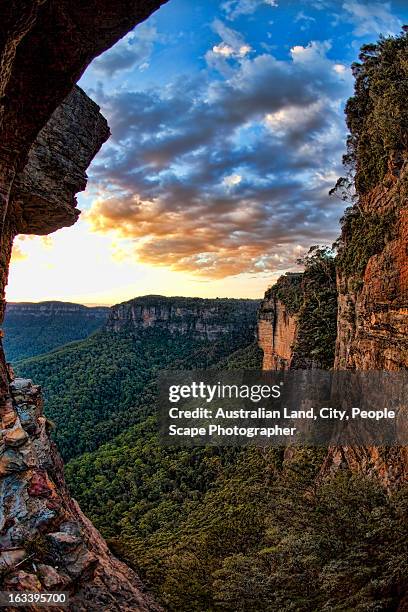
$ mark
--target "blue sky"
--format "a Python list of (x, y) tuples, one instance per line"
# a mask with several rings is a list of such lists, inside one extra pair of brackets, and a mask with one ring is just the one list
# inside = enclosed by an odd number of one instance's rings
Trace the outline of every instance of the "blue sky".
[[(76, 227), (56, 233), (50, 240), (26, 239), (18, 242), (8, 299), (44, 299), (50, 297), (90, 302), (111, 303), (146, 293), (213, 296), (222, 295), (259, 297), (280, 274), (296, 268), (296, 260), (313, 244), (330, 244), (337, 236), (343, 204), (327, 194), (342, 171), (341, 160), (346, 136), (343, 107), (352, 90), (351, 63), (357, 59), (359, 47), (384, 35), (398, 34), (402, 24), (408, 22), (408, 11), (403, 1), (381, 2), (314, 0), (295, 2), (280, 0), (172, 0), (91, 65), (79, 83), (99, 104), (111, 127), (112, 136), (92, 164), (88, 189), (79, 199), (84, 213)], [(43, 290), (29, 286), (28, 264), (42, 266)], [(68, 249), (82, 270), (82, 278), (77, 281), (67, 268)], [(67, 271), (61, 283), (61, 267)]]

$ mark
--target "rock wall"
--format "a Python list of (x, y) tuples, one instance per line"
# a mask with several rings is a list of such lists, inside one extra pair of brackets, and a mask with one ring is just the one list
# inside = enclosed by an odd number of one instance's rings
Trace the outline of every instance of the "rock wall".
[(336, 327), (337, 297), (334, 262), (331, 252), (323, 248), (314, 248), (305, 260), (305, 273), (288, 274), (279, 278), (276, 284), (267, 291), (258, 313), (258, 343), (263, 352), (263, 370), (307, 369), (313, 368), (328, 369), (333, 368)]
[(188, 334), (192, 337), (196, 337), (209, 340), (215, 340), (224, 334), (240, 333), (240, 330), (255, 330), (256, 324), (256, 313), (259, 303), (255, 300), (213, 299), (154, 296), (145, 296), (111, 307), (106, 330), (112, 332), (127, 332), (135, 334), (142, 330), (154, 327), (165, 330), (173, 334)]
[(42, 302), (7, 302), (6, 312), (9, 317), (13, 316), (30, 317), (50, 317), (61, 314), (75, 314), (80, 313), (83, 317), (96, 318), (104, 320), (107, 316), (109, 311), (109, 306), (85, 306), (81, 304), (57, 301), (46, 301)]
[(382, 251), (369, 259), (364, 275), (362, 287), (357, 290), (353, 289), (356, 284), (356, 277), (339, 272), (338, 277), (339, 306), (338, 317), (338, 330), (335, 365), (336, 369), (354, 369), (369, 370), (374, 369), (395, 370), (408, 369), (408, 200), (407, 196), (408, 172), (408, 163), (397, 177), (390, 175), (379, 185), (368, 194), (360, 198), (360, 205), (363, 211), (368, 214), (376, 213), (382, 215), (395, 211), (395, 221), (390, 231), (390, 237)]
[(75, 86), (39, 133), (28, 154), (27, 162), (24, 168), (15, 178), (12, 190), (12, 205), (16, 233), (46, 235), (61, 227), (70, 226), (76, 222), (80, 213), (77, 207), (76, 193), (85, 189), (87, 182), (86, 170), (93, 158), (110, 134), (106, 120), (99, 111), (99, 106), (92, 101), (79, 87)]
[(292, 312), (288, 306), (277, 297), (279, 287), (283, 292), (286, 286), (298, 287), (301, 275), (290, 275), (279, 279), (277, 284), (267, 290), (258, 313), (258, 343), (263, 352), (263, 370), (285, 370), (290, 368), (293, 356), (293, 348), (296, 341), (298, 329), (298, 320), (296, 312)]
[[(109, 134), (108, 127), (97, 106), (74, 85), (92, 59), (107, 49), (137, 24), (147, 18), (165, 0), (26, 0), (0, 0), (0, 325), (4, 317), (4, 297), (13, 240), (17, 233), (45, 234), (75, 222), (78, 216), (75, 194), (86, 187), (86, 167)], [(54, 588), (70, 590), (72, 610), (154, 610), (159, 609), (143, 591), (140, 581), (134, 573), (110, 554), (104, 542), (70, 497), (65, 485), (62, 463), (48, 436), (49, 425), (43, 416), (39, 388), (27, 381), (13, 381), (0, 344), (0, 406), (1, 428), (0, 451), (0, 577), (2, 589), (35, 591)]]
[[(395, 370), (408, 369), (408, 200), (407, 195), (408, 163), (400, 171), (387, 175), (382, 183), (360, 198), (359, 204), (365, 213), (385, 215), (391, 211), (395, 212), (394, 223), (389, 229), (389, 238), (381, 251), (370, 258), (366, 267), (363, 280), (359, 288), (355, 289), (358, 279), (354, 276), (338, 272), (339, 307), (335, 365), (336, 369)], [(323, 477), (344, 466), (364, 474), (377, 477), (389, 491), (408, 482), (408, 447), (381, 448), (375, 447), (331, 447), (322, 469)], [(342, 236), (345, 244), (350, 237)]]
[(10, 590), (26, 589), (35, 592), (58, 590), (71, 592), (70, 609), (81, 610), (160, 610), (144, 592), (138, 577), (125, 565), (112, 556), (100, 535), (83, 515), (75, 501), (71, 499), (63, 477), (63, 468), (56, 448), (49, 436), (51, 425), (43, 415), (40, 389), (29, 380), (16, 379), (11, 383), (12, 401), (1, 409), (0, 498), (3, 505), (3, 511), (0, 516), (0, 573), (3, 589)]

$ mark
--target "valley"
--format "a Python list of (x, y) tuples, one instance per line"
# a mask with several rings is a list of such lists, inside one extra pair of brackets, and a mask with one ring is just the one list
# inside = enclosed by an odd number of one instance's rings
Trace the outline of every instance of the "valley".
[[(234, 352), (244, 349), (255, 340), (257, 300), (210, 300), (146, 296), (112, 307), (102, 328), (84, 340), (68, 344), (43, 355), (14, 362), (15, 371), (20, 376), (32, 379), (43, 386), (46, 415), (56, 426), (54, 437), (65, 460), (96, 449), (129, 427), (142, 421), (154, 412), (155, 378), (160, 369), (203, 369), (211, 367)], [(52, 326), (48, 332), (53, 335)]]

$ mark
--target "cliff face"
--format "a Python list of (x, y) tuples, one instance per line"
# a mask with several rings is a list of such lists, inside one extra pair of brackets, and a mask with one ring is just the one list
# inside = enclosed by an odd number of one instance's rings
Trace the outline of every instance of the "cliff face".
[(195, 337), (214, 341), (224, 334), (239, 333), (241, 329), (255, 329), (256, 323), (256, 311), (260, 302), (250, 300), (183, 298), (169, 298), (161, 296), (144, 296), (112, 307), (109, 316), (106, 326), (106, 330), (112, 332), (129, 332), (137, 335), (138, 331), (154, 327), (165, 330), (173, 334), (188, 334), (193, 338)]
[(37, 303), (8, 303), (3, 326), (4, 337), (3, 344), (7, 359), (12, 362), (46, 353), (73, 341), (82, 340), (101, 327), (106, 321), (109, 311), (109, 307), (87, 307), (79, 304), (52, 301)]
[[(408, 207), (407, 190), (408, 168), (406, 164), (397, 175), (389, 174), (382, 183), (360, 198), (360, 206), (366, 215), (377, 214), (379, 219), (388, 217), (387, 236), (382, 250), (369, 258), (362, 280), (339, 270), (338, 277), (339, 305), (335, 369), (394, 370), (408, 369)], [(381, 448), (375, 447), (335, 447), (330, 449), (321, 473), (328, 474), (344, 466), (368, 475), (377, 477), (388, 490), (399, 487), (408, 481), (408, 447)], [(343, 232), (345, 249), (356, 236)]]
[(296, 341), (298, 329), (298, 319), (297, 314), (298, 304), (295, 302), (291, 309), (289, 305), (285, 304), (282, 300), (292, 292), (300, 291), (301, 274), (292, 274), (280, 278), (276, 285), (267, 290), (258, 312), (258, 343), (263, 352), (263, 370), (285, 370), (290, 368), (293, 356), (293, 348)]
[(264, 354), (263, 369), (268, 370), (304, 369), (315, 368), (328, 369), (333, 366), (336, 328), (337, 296), (334, 262), (331, 251), (323, 248), (314, 248), (305, 259), (305, 271), (301, 274), (288, 274), (279, 278), (276, 284), (267, 291), (258, 313), (258, 343)]
[[(0, 324), (4, 316), (4, 295), (13, 240), (17, 233), (45, 234), (73, 223), (77, 218), (75, 194), (86, 187), (86, 167), (109, 134), (106, 122), (93, 102), (74, 85), (92, 59), (109, 47), (162, 4), (162, 0), (90, 0), (85, 3), (75, 0), (30, 0), (22, 3), (16, 0), (0, 0), (0, 250)], [(110, 555), (104, 542), (70, 497), (65, 486), (62, 463), (48, 436), (48, 425), (42, 414), (40, 390), (28, 380), (13, 381), (0, 346), (0, 504), (0, 575), (2, 589), (39, 591), (55, 588), (69, 590), (72, 600), (71, 610), (153, 610), (157, 608), (143, 592), (139, 580), (131, 570)]]
[(77, 86), (72, 91), (52, 115), (50, 119), (38, 135), (34, 144), (30, 149), (25, 167), (15, 178), (12, 192), (15, 227), (16, 233), (44, 235), (75, 223), (80, 213), (76, 207), (77, 202), (75, 194), (85, 189), (87, 181), (86, 169), (93, 158), (110, 134), (106, 120), (99, 111), (99, 107)]
[[(338, 318), (338, 330), (335, 365), (336, 369), (353, 369), (370, 370), (374, 369), (397, 370), (408, 368), (408, 207), (407, 202), (408, 164), (406, 164), (397, 177), (390, 175), (379, 185), (366, 195), (360, 198), (360, 206), (364, 214), (390, 218), (390, 225), (387, 229), (387, 238), (383, 249), (368, 260), (360, 288), (356, 289), (357, 280), (354, 275), (339, 271), (338, 276), (339, 305)], [(343, 238), (346, 249), (353, 236), (346, 234)]]

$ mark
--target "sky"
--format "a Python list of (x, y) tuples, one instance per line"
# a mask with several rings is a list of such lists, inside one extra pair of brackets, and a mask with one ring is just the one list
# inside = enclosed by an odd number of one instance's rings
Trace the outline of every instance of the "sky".
[(90, 65), (78, 84), (100, 105), (113, 133), (89, 168), (88, 189), (77, 197), (82, 214), (77, 224), (46, 237), (18, 236), (15, 242), (7, 296), (9, 301), (36, 301), (55, 299), (91, 304), (113, 304), (144, 294), (259, 298), (282, 273), (300, 269), (296, 261), (314, 244), (331, 244), (337, 237), (344, 203), (328, 194), (342, 172), (341, 162), (346, 135), (344, 104), (354, 88), (350, 65), (357, 59), (360, 46), (383, 35), (397, 35), (408, 17), (404, 0), (384, 2), (354, 0), (172, 0)]

